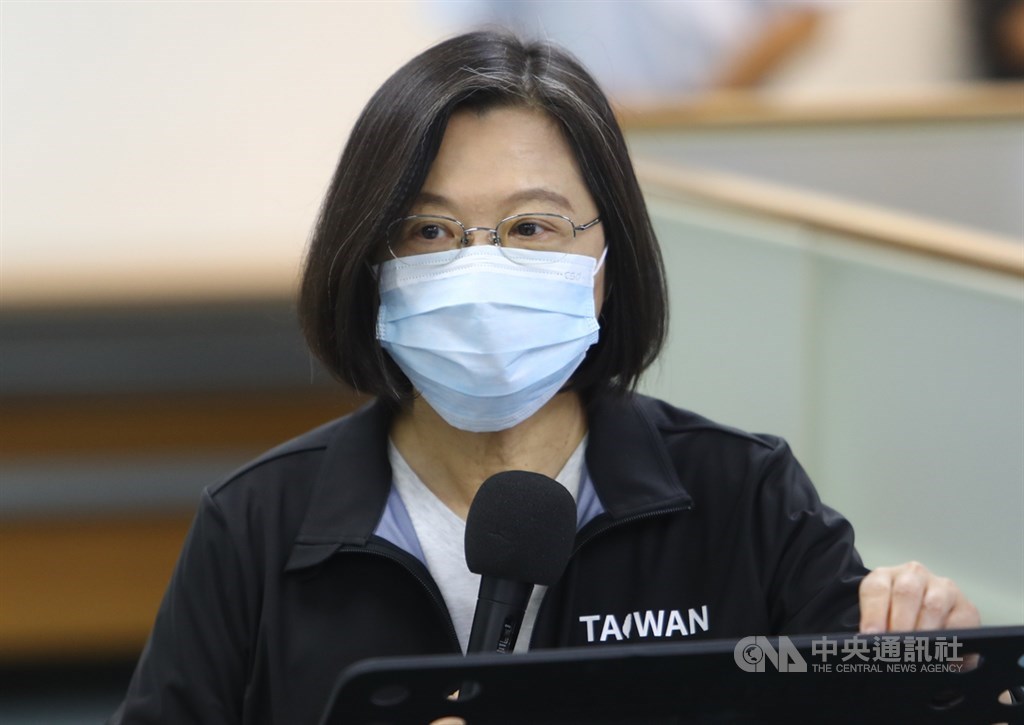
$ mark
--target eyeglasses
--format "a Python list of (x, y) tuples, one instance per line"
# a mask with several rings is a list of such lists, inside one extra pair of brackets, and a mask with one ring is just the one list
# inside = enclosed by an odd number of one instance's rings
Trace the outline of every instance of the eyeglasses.
[[(600, 217), (580, 226), (566, 216), (550, 213), (527, 213), (514, 215), (499, 221), (494, 228), (480, 227), (466, 227), (456, 218), (437, 215), (413, 215), (395, 220), (387, 227), (387, 244), (392, 255), (400, 261), (412, 264), (446, 264), (461, 256), (461, 251), (472, 244), (471, 235), (479, 231), (488, 232), (491, 244), (498, 247), (507, 258), (521, 264), (551, 263), (576, 250), (576, 233), (585, 231), (600, 223)], [(516, 253), (522, 250), (552, 252), (557, 254), (539, 256)], [(454, 252), (434, 257), (422, 257), (439, 252)]]

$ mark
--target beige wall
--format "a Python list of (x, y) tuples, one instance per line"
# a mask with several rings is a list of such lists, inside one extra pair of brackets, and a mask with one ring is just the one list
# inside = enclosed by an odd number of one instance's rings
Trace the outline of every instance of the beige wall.
[(780, 72), (772, 85), (778, 91), (801, 96), (842, 96), (849, 93), (866, 91), (892, 93), (907, 89), (968, 80), (972, 72), (971, 48), (964, 0), (833, 0), (823, 3), (829, 14), (818, 35), (805, 51)]
[[(3, 278), (5, 294), (87, 286), (93, 278), (100, 287), (148, 275), (181, 276), (247, 259), (246, 276), (276, 275), (283, 266), (294, 268), (348, 130), (371, 92), (401, 63), (439, 38), (445, 30), (428, 20), (431, 10), (416, 2), (81, 2), (3, 2), (2, 7), (2, 86)], [(956, 50), (958, 4), (952, 0), (846, 0), (834, 4), (830, 23), (816, 45), (776, 85), (791, 92), (821, 92), (877, 86), (889, 88), (964, 76), (963, 53)]]
[(435, 40), (418, 31), (409, 3), (114, 2), (3, 3), (3, 276), (8, 292), (27, 279), (75, 281), (105, 271), (171, 274), (176, 270), (225, 264), (243, 255), (265, 270), (295, 264), (349, 129), (372, 91), (405, 60)]

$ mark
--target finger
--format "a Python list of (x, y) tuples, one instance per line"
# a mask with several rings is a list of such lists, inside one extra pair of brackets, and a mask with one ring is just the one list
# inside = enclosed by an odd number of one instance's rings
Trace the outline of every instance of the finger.
[(927, 582), (922, 598), (916, 621), (913, 628), (917, 630), (933, 630), (947, 626), (948, 617), (957, 603), (961, 593), (958, 588), (950, 579), (942, 577), (931, 577)]
[(930, 572), (922, 565), (916, 562), (911, 562), (898, 568), (892, 580), (892, 599), (890, 603), (888, 629), (892, 631), (908, 631), (914, 628), (921, 608)]
[[(969, 653), (962, 656), (958, 669), (959, 672), (968, 672), (974, 670), (980, 665), (981, 657), (978, 653)], [(953, 665), (957, 664), (955, 659), (953, 660), (947, 660), (947, 663)]]
[(887, 567), (879, 567), (864, 577), (859, 588), (859, 594), (861, 615), (860, 620), (860, 632), (865, 633), (879, 633), (885, 631), (888, 622), (892, 583), (892, 569)]
[(981, 623), (980, 613), (974, 604), (969, 601), (962, 593), (958, 591), (958, 598), (953, 608), (948, 615), (944, 626), (949, 629), (970, 628), (980, 627)]

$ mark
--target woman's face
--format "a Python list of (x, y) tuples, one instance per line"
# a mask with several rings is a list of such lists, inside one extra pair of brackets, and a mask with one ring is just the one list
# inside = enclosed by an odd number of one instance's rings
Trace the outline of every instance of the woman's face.
[[(467, 227), (494, 227), (499, 221), (515, 214), (530, 212), (550, 212), (568, 217), (579, 226), (598, 217), (598, 209), (585, 184), (571, 150), (555, 122), (541, 111), (521, 108), (495, 108), (481, 113), (471, 110), (457, 111), (450, 119), (439, 150), (420, 193), (409, 212), (413, 214), (437, 214), (457, 218)], [(605, 246), (603, 226), (599, 224), (577, 234), (574, 253), (599, 258)], [(604, 269), (603, 265), (595, 279), (595, 315), (600, 312), (604, 286)], [(474, 233), (471, 238), (474, 244), (489, 244), (490, 238), (486, 233)]]

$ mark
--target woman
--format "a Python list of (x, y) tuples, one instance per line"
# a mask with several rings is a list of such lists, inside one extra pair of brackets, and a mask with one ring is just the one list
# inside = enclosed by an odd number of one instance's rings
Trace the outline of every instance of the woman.
[(478, 587), (463, 558), (464, 517), (481, 482), (496, 472), (521, 468), (554, 477), (576, 496), (579, 546), (559, 583), (534, 595), (518, 642), (534, 648), (858, 629), (869, 631), (977, 624), (977, 613), (952, 584), (914, 564), (865, 576), (848, 522), (822, 503), (782, 440), (742, 433), (629, 391), (660, 349), (666, 326), (665, 286), (660, 256), (620, 131), (603, 95), (583, 68), (557, 49), (495, 34), (473, 33), (436, 45), (395, 73), (373, 97), (353, 130), (327, 197), (306, 259), (300, 306), (304, 331), (314, 352), (343, 382), (377, 397), (375, 404), (276, 448), (206, 493), (125, 701), (114, 722), (315, 723), (342, 668), (369, 656), (458, 652), (465, 649)]

